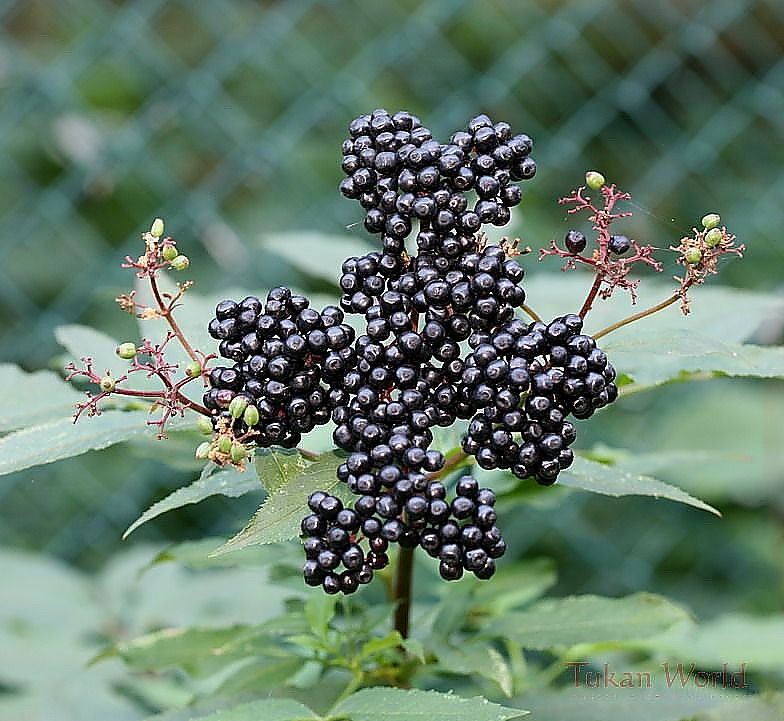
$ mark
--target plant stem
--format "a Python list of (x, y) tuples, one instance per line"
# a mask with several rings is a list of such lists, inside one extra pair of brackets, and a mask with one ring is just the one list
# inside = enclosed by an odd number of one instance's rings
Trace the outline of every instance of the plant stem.
[(590, 310), (604, 278), (604, 274), (601, 272), (597, 272), (593, 284), (579, 313), (580, 318), (584, 318)]
[(681, 296), (679, 293), (676, 293), (665, 300), (644, 310), (629, 316), (602, 329), (593, 335), (594, 339), (598, 339), (624, 326), (662, 310), (679, 300)]
[(523, 304), (522, 309), (527, 315), (537, 322), (543, 322), (541, 317), (529, 306), (527, 304)]
[(398, 558), (393, 600), (397, 602), (397, 607), (395, 613), (395, 628), (404, 639), (408, 637), (410, 621), (411, 601), (413, 581), (413, 567), (414, 549), (401, 547)]
[(185, 351), (192, 360), (199, 363), (201, 362), (199, 358), (175, 320), (171, 307), (167, 306), (162, 297), (154, 275), (150, 275), (149, 278), (151, 288), (157, 304), (159, 312), (165, 319)]

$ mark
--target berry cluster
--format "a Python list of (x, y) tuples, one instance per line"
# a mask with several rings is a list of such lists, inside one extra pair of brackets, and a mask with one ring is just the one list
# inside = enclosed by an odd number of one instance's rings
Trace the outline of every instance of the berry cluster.
[[(350, 138), (344, 141), (342, 167), (347, 176), (340, 185), (341, 192), (348, 198), (357, 199), (366, 211), (364, 223), (368, 232), (385, 234), (393, 244), (410, 234), (412, 221), (419, 220), (440, 233), (458, 232), (472, 235), (485, 223), (504, 226), (511, 219), (510, 209), (521, 201), (521, 189), (510, 181), (530, 180), (536, 172), (536, 164), (530, 156), (533, 140), (526, 134), (513, 135), (511, 126), (504, 122), (493, 123), (487, 115), (478, 115), (470, 121), (467, 128), (452, 135), (448, 144), (440, 144), (416, 116), (404, 111), (391, 115), (382, 108), (353, 120), (349, 126)], [(476, 202), (470, 208), (466, 194), (475, 190)]]
[[(283, 288), (274, 288), (264, 305), (254, 298), (219, 304), (209, 330), (235, 365), (212, 370), (205, 405), (219, 416), (229, 417), (237, 433), (251, 433), (259, 445), (296, 446), (302, 433), (331, 418), (334, 444), (348, 454), (335, 473), (357, 499), (346, 507), (338, 497), (319, 491), (309, 497), (310, 514), (301, 521), (307, 559), (303, 572), (306, 583), (332, 593), (352, 593), (387, 564), (390, 544), (422, 549), (439, 562), (439, 573), (445, 580), (458, 580), (467, 570), (483, 580), (491, 577), (507, 546), (496, 523), (495, 494), (468, 475), (458, 479), (452, 500), (439, 477), (447, 465), (441, 452), (432, 448), (434, 427), (471, 419), (463, 447), (484, 468), (511, 468), (515, 474), (550, 484), (571, 462), (575, 429), (566, 416), (583, 418), (615, 398), (614, 371), (590, 337), (581, 334), (582, 320), (574, 315), (529, 325), (514, 316), (526, 300), (515, 243), (490, 244), (480, 229), (483, 224), (505, 225), (522, 192), (513, 182), (532, 178), (536, 168), (528, 135), (513, 135), (509, 125), (480, 115), (443, 145), (410, 113), (378, 110), (353, 120), (343, 147), (343, 194), (360, 202), (367, 231), (379, 235), (382, 249), (347, 259), (342, 266), (340, 307), (311, 310), (306, 299)], [(343, 314), (363, 315), (364, 330), (356, 339)], [(568, 243), (581, 251), (585, 240), (575, 235)], [(413, 234), (415, 249), (405, 245)]]
[(590, 336), (582, 334), (582, 318), (569, 314), (548, 323), (534, 322), (529, 325), (518, 319), (514, 319), (483, 339), (468, 358), (463, 378), (466, 394), (471, 403), (482, 408), (471, 420), (463, 444), (464, 451), (475, 457), (482, 468), (509, 468), (519, 478), (534, 477), (541, 484), (552, 485), (561, 470), (570, 466), (574, 455), (569, 447), (576, 437), (576, 427), (566, 419), (571, 415), (582, 420), (617, 398), (616, 374), (606, 355)]
[(336, 306), (327, 306), (321, 311), (310, 308), (308, 299), (282, 286), (270, 290), (265, 303), (254, 297), (248, 297), (239, 302), (224, 300), (217, 305), (215, 318), (209, 324), (210, 335), (220, 341), (219, 354), (235, 362), (232, 366), (217, 366), (209, 374), (210, 388), (204, 395), (203, 401), (206, 408), (232, 421), (236, 435), (251, 433), (258, 446), (277, 445), (294, 448), (303, 434), (330, 420), (330, 389), (340, 386), (345, 373), (355, 362), (354, 342), (355, 333), (352, 327), (343, 323), (344, 313)]

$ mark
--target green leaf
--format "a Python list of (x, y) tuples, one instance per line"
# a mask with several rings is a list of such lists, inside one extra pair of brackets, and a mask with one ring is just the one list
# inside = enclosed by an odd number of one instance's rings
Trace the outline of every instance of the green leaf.
[(239, 625), (221, 628), (184, 627), (163, 629), (131, 640), (118, 642), (105, 650), (93, 660), (97, 661), (116, 656), (120, 657), (129, 668), (138, 671), (160, 670), (178, 668), (195, 677), (206, 676), (240, 659), (263, 654), (264, 650), (275, 649), (274, 635), (268, 625), (257, 626)]
[(784, 347), (769, 347), (731, 343), (690, 331), (680, 330), (673, 333), (663, 331), (653, 332), (641, 327), (639, 335), (616, 339), (611, 336), (603, 346), (615, 367), (633, 382), (633, 387), (624, 391), (645, 389), (671, 381), (688, 379), (693, 374), (740, 377), (784, 378)]
[[(107, 411), (96, 417), (83, 417), (75, 425), (72, 418), (65, 418), (15, 431), (0, 439), (0, 476), (9, 473), (71, 457), (93, 450), (97, 450), (152, 432), (146, 422), (150, 416), (144, 412)], [(193, 423), (189, 419), (172, 425), (179, 429)]]
[(216, 568), (226, 568), (243, 567), (258, 568), (274, 561), (285, 554), (285, 550), (271, 546), (259, 547), (251, 547), (230, 555), (218, 557), (210, 557), (210, 553), (222, 539), (208, 537), (193, 541), (188, 541), (173, 545), (157, 554), (143, 570), (144, 571), (163, 563), (172, 562), (192, 570), (202, 570)]
[(154, 504), (130, 525), (123, 535), (123, 539), (127, 538), (137, 528), (162, 514), (189, 504), (195, 504), (215, 495), (221, 495), (232, 498), (236, 498), (253, 491), (261, 490), (257, 476), (251, 468), (242, 471), (232, 468), (225, 468), (205, 477), (198, 479), (189, 485), (176, 490), (160, 501)]
[(374, 638), (364, 643), (360, 650), (360, 658), (365, 659), (369, 658), (377, 654), (390, 649), (400, 647), (404, 645), (404, 640), (399, 631), (395, 630), (385, 636)]
[(306, 659), (289, 654), (285, 656), (254, 659), (251, 663), (244, 666), (229, 676), (211, 696), (222, 696), (236, 700), (251, 695), (255, 697), (267, 695), (270, 691), (278, 691), (293, 676), (303, 668)]
[(784, 693), (767, 693), (759, 695), (742, 697), (730, 700), (714, 709), (698, 712), (692, 721), (736, 721), (740, 718), (744, 721), (780, 721), (784, 716)]
[(505, 658), (494, 648), (485, 641), (461, 641), (457, 646), (444, 642), (436, 641), (429, 647), (438, 658), (438, 665), (440, 670), (450, 673), (469, 676), (478, 675), (495, 682), (507, 697), (511, 696), (513, 692), (513, 680), (510, 668)]
[(291, 480), (282, 491), (271, 493), (246, 527), (213, 553), (217, 555), (254, 545), (278, 542), (298, 537), (301, 519), (308, 513), (306, 499), (313, 491), (320, 490), (335, 494), (348, 494), (344, 484), (337, 479), (335, 474), (337, 466), (343, 461), (343, 457), (334, 451), (324, 454)]
[(300, 474), (307, 465), (304, 459), (296, 449), (276, 449), (257, 449), (255, 461), (256, 472), (261, 483), (268, 493), (277, 492), (287, 485), (290, 480)]
[[(784, 301), (780, 295), (759, 293), (722, 286), (705, 285), (692, 291), (691, 313), (687, 316), (682, 315), (677, 302), (660, 312), (617, 330), (601, 340), (602, 347), (613, 341), (661, 332), (698, 331), (701, 336), (718, 339), (726, 343), (738, 343), (749, 339), (767, 317), (779, 316), (784, 309)], [(569, 311), (578, 312), (587, 294), (591, 279), (579, 273), (564, 273), (557, 277), (558, 293), (553, 293), (553, 273), (533, 272), (526, 280), (526, 293), (534, 309), (547, 321)], [(649, 277), (639, 286), (639, 299), (637, 305), (632, 305), (628, 294), (617, 291), (609, 301), (597, 300), (587, 317), (585, 328), (588, 333), (594, 333), (610, 324), (662, 301), (673, 294), (675, 284), (654, 280)], [(527, 263), (530, 270), (534, 263)]]
[(518, 718), (528, 713), (524, 710), (509, 708), (490, 702), (481, 697), (465, 698), (450, 694), (439, 693), (434, 691), (406, 690), (396, 688), (376, 687), (361, 690), (338, 704), (331, 712), (330, 717), (342, 718), (346, 717), (352, 721), (503, 721)]
[(619, 644), (643, 640), (664, 632), (676, 624), (689, 619), (685, 610), (662, 597), (644, 593), (615, 599), (591, 595), (577, 596), (541, 601), (524, 611), (512, 612), (487, 624), (481, 631), (482, 635), (510, 639), (529, 649), (567, 648), (580, 644), (614, 643)]
[(77, 402), (83, 400), (83, 396), (71, 387), (56, 374), (50, 371), (39, 371), (29, 374), (13, 364), (0, 364), (0, 388), (3, 394), (3, 403), (0, 409), (0, 431), (7, 431), (71, 415)]
[(675, 628), (649, 645), (672, 658), (696, 663), (701, 668), (720, 668), (725, 663), (730, 664), (730, 671), (736, 671), (739, 664), (746, 663), (750, 671), (763, 671), (780, 672), (782, 668), (782, 650), (784, 646), (784, 614), (765, 617), (734, 613), (725, 615), (698, 625), (687, 624), (682, 627)]
[(339, 277), (341, 265), (347, 257), (365, 255), (370, 247), (364, 242), (354, 237), (302, 232), (292, 232), (264, 237), (263, 247), (282, 257), (303, 273), (336, 285)]
[(198, 717), (198, 721), (304, 721), (321, 719), (304, 705), (290, 699), (277, 699), (271, 698), (251, 702), (206, 715)]
[(672, 485), (651, 477), (630, 472), (620, 468), (576, 456), (572, 466), (560, 474), (558, 482), (561, 486), (612, 496), (637, 495), (650, 496), (679, 502), (713, 513), (718, 516), (722, 515), (718, 510)]
[[(570, 678), (570, 687), (559, 691), (542, 690), (523, 697), (520, 701), (529, 707), (534, 721), (684, 721), (692, 718), (696, 713), (721, 706), (728, 699), (728, 694), (723, 694), (717, 689), (682, 688), (678, 685), (669, 688), (664, 684), (653, 683), (656, 673), (652, 672), (651, 688), (642, 687), (616, 688), (588, 688), (583, 681), (578, 688), (573, 687), (574, 681)], [(740, 715), (732, 718), (746, 721), (746, 716)]]
[(494, 577), (492, 584), (481, 583), (475, 591), (474, 599), (479, 611), (492, 616), (499, 616), (514, 608), (522, 606), (537, 598), (554, 585), (557, 579), (555, 564), (551, 558), (539, 558), (502, 566)]
[[(119, 377), (127, 372), (130, 362), (120, 358), (116, 355), (116, 349), (119, 344), (117, 340), (102, 332), (90, 327), (75, 324), (60, 326), (54, 330), (57, 342), (67, 350), (69, 359), (80, 366), (82, 357), (89, 357), (93, 360), (95, 372), (102, 376), (108, 369), (113, 377)], [(160, 381), (153, 377), (147, 378), (145, 372), (138, 372), (132, 374), (127, 382), (128, 387), (145, 390), (153, 390), (162, 388)], [(136, 342), (135, 338), (130, 341)]]

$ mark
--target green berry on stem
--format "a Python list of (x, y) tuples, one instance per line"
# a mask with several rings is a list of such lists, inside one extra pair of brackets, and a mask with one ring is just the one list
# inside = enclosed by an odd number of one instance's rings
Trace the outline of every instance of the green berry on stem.
[(193, 361), (186, 366), (185, 373), (189, 378), (196, 378), (201, 374), (202, 370), (202, 365), (197, 361)]
[(131, 342), (125, 342), (116, 347), (116, 354), (121, 358), (126, 360), (130, 360), (135, 357), (137, 352), (136, 345)]
[(233, 418), (239, 418), (243, 416), (243, 414), (248, 406), (248, 402), (244, 397), (240, 396), (236, 396), (229, 405), (229, 411)]
[(718, 227), (721, 221), (720, 215), (715, 213), (711, 213), (705, 215), (701, 220), (702, 225), (706, 230), (710, 230)]
[(212, 423), (209, 418), (203, 416), (199, 416), (197, 423), (197, 428), (200, 433), (204, 435), (211, 435), (213, 432), (213, 427)]
[(195, 453), (195, 457), (200, 460), (206, 460), (209, 458), (209, 454), (211, 446), (210, 442), (202, 442), (197, 448)]
[(723, 237), (722, 231), (718, 228), (712, 228), (705, 234), (704, 239), (707, 246), (712, 248), (717, 246), (722, 241)]
[(249, 405), (245, 410), (243, 416), (243, 420), (248, 427), (252, 427), (256, 425), (259, 421), (260, 416), (258, 411), (256, 407)]
[(155, 218), (150, 228), (150, 234), (154, 237), (158, 238), (162, 236), (164, 232), (164, 221), (160, 218)]
[(162, 251), (163, 258), (167, 261), (172, 261), (178, 257), (178, 251), (176, 247), (172, 245), (165, 245)]
[(175, 270), (182, 271), (189, 267), (189, 260), (187, 256), (183, 255), (178, 255), (171, 261), (171, 265)]
[(99, 384), (102, 390), (106, 392), (111, 392), (115, 390), (116, 384), (115, 380), (110, 376), (107, 375), (101, 378)]
[(602, 174), (597, 171), (588, 171), (585, 175), (586, 184), (590, 189), (594, 190), (598, 190), (605, 185), (605, 178)]
[(685, 252), (684, 257), (687, 263), (694, 265), (699, 263), (702, 259), (702, 253), (699, 248), (691, 248)]
[(230, 454), (231, 459), (235, 462), (239, 462), (245, 459), (247, 455), (246, 448), (240, 443), (237, 442), (231, 445)]
[(224, 435), (219, 438), (218, 443), (218, 450), (222, 453), (227, 454), (231, 452), (232, 446), (232, 437)]

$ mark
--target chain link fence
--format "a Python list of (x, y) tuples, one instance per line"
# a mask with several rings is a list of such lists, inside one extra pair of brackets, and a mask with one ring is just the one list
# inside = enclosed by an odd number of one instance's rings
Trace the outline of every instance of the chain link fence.
[[(337, 194), (339, 146), (350, 118), (375, 106), (408, 107), (443, 137), (481, 108), (534, 136), (540, 171), (513, 229), (534, 242), (544, 241), (563, 218), (553, 201), (592, 165), (630, 189), (643, 206), (638, 219), (640, 234), (666, 246), (706, 210), (717, 208), (753, 251), (747, 264), (727, 268), (725, 282), (766, 289), (780, 283), (784, 203), (784, 4), (775, 0), (564, 1), (468, 0), (277, 0), (224, 2), (72, 0), (5, 0), (0, 12), (0, 360), (41, 368), (59, 353), (52, 332), (60, 323), (87, 322), (119, 336), (132, 327), (111, 306), (127, 280), (117, 266), (153, 216), (160, 215), (187, 250), (201, 291), (228, 286), (266, 287), (286, 274), (265, 250), (264, 236), (285, 228), (343, 232), (356, 220), (354, 207)], [(114, 450), (0, 479), (0, 542), (39, 548), (90, 567), (109, 553), (140, 508), (184, 480), (180, 472)], [(568, 569), (570, 588), (617, 592), (665, 583), (656, 570), (687, 539), (690, 522), (705, 525), (702, 543), (710, 545), (718, 530), (684, 510), (651, 508), (630, 498), (611, 507), (640, 518), (651, 512), (671, 533), (631, 534), (591, 498), (573, 496), (557, 513), (532, 511), (518, 540), (524, 546), (557, 554)], [(233, 526), (244, 510), (236, 501), (182, 514), (145, 532), (150, 539), (218, 531)], [(719, 572), (717, 564), (699, 556), (687, 570), (698, 577)], [(750, 573), (747, 558), (733, 573)]]

